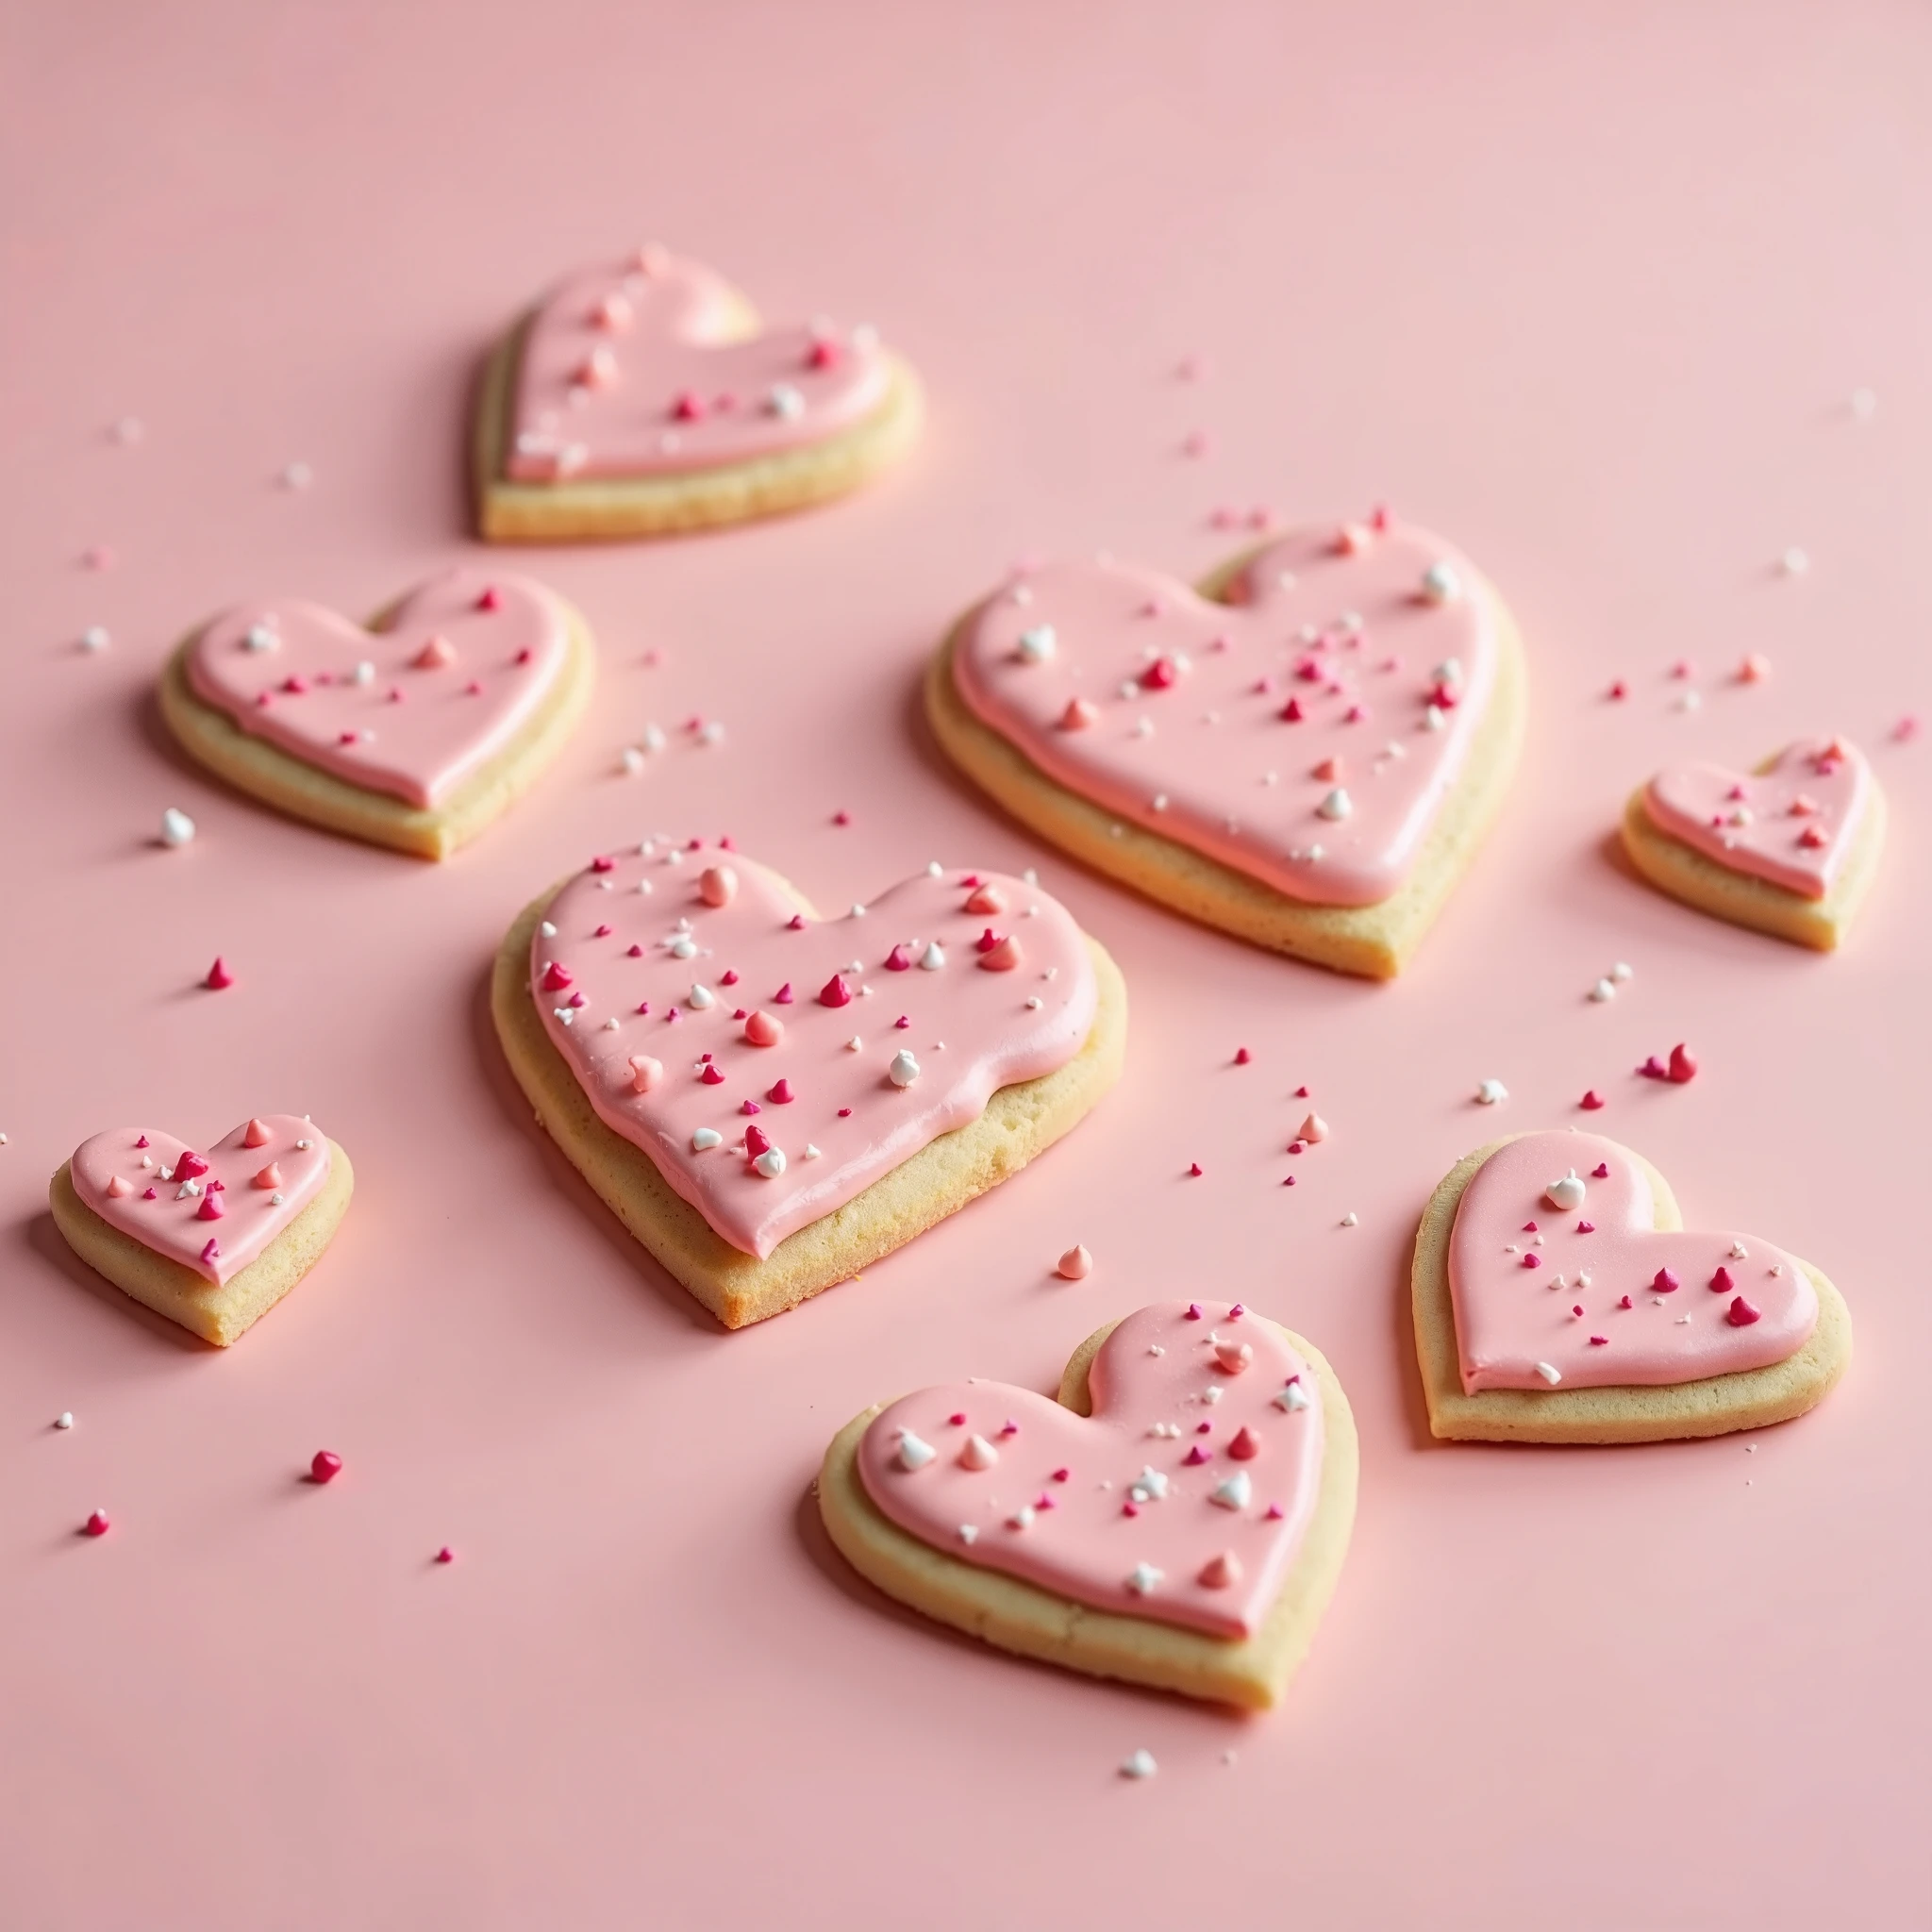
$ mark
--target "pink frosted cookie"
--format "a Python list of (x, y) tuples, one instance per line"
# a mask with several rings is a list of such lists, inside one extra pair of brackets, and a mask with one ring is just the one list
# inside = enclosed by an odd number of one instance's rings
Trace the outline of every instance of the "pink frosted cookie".
[(1687, 1229), (1667, 1182), (1641, 1158), (1600, 1135), (1544, 1130), (1491, 1143), (1463, 1159), (1437, 1189), (1420, 1224), (1412, 1267), (1413, 1318), (1432, 1432), (1445, 1439), (1610, 1443), (1716, 1435), (1790, 1419), (1812, 1407), (1841, 1375), (1852, 1352), (1850, 1314), (1835, 1288), (1818, 1269), (1755, 1234)]
[(1885, 839), (1884, 797), (1863, 754), (1840, 738), (1795, 741), (1748, 774), (1706, 762), (1665, 768), (1633, 794), (1625, 809), (1622, 838), (1633, 864), (1660, 890), (1718, 917), (1818, 949), (1832, 950), (1840, 942), (1877, 870)]
[(831, 1537), (853, 1565), (890, 1595), (997, 1645), (1069, 1667), (1245, 1707), (1274, 1705), (1305, 1655), (1341, 1568), (1354, 1515), (1357, 1456), (1353, 1415), (1333, 1370), (1308, 1343), (1237, 1304), (1173, 1302), (1147, 1307), (1089, 1338), (1067, 1366), (1057, 1399), (975, 1377), (924, 1390), (854, 1419), (830, 1444), (820, 1478), (820, 1508)]
[(726, 1327), (759, 1321), (845, 1279), (1007, 1176), (1068, 1130), (1118, 1077), (1125, 1038), (1125, 991), (1109, 958), (1047, 893), (1019, 878), (930, 868), (838, 920), (823, 921), (784, 878), (734, 852), (652, 840), (592, 864), (524, 910), (498, 952), (491, 1006), (505, 1053), (547, 1130), (633, 1235)]
[(297, 817), (408, 854), (441, 859), (479, 833), (525, 791), (559, 751), (589, 698), (594, 676), (594, 647), (583, 621), (565, 601), (530, 578), (458, 567), (411, 591), (365, 627), (324, 607), (289, 599), (266, 600), (231, 608), (191, 636), (170, 659), (159, 687), (162, 713), (186, 750), (230, 783)]
[(1498, 809), (1516, 759), (1524, 703), (1521, 647), (1507, 609), (1473, 565), (1438, 538), (1379, 517), (1369, 524), (1295, 530), (1226, 566), (1198, 592), (1158, 572), (1104, 559), (1029, 568), (960, 619), (932, 663), (925, 689), (928, 716), (941, 745), (977, 782), (1024, 822), (1091, 864), (1210, 924), (1334, 969), (1381, 978), (1399, 972), (1434, 921)]
[(841, 328), (826, 321), (765, 329), (746, 298), (710, 269), (653, 245), (575, 271), (520, 323), (492, 357), (481, 386), (474, 445), (479, 524), (484, 537), (501, 541), (639, 536), (727, 523), (801, 507), (850, 491), (905, 451), (917, 430), (921, 406), (915, 376), (867, 327)]
[(293, 1288), (325, 1249), (349, 1204), (354, 1175), (345, 1153), (304, 1117), (271, 1115), (254, 1118), (201, 1151), (158, 1129), (118, 1128), (91, 1137), (57, 1173), (50, 1185), (50, 1209), (62, 1236), (80, 1257), (127, 1294), (211, 1343), (227, 1346)]

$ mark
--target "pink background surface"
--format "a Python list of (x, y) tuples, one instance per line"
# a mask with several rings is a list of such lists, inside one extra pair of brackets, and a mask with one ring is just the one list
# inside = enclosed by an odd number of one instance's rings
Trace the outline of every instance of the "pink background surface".
[[(1920, 1925), (1927, 1920), (1924, 1153), (1927, 756), (1885, 735), (1932, 698), (1925, 507), (1932, 498), (1932, 20), (1907, 4), (1261, 8), (593, 8), (10, 7), (2, 88), (5, 194), (6, 944), (0, 961), (0, 1558), (4, 1915), (34, 1927), (753, 1924)], [(652, 1269), (533, 1128), (493, 1050), (481, 987), (498, 933), (534, 890), (607, 842), (724, 829), (833, 908), (924, 861), (1032, 863), (1122, 960), (1136, 1001), (1127, 1079), (1041, 1166), (808, 1310), (727, 1337)], [(1193, 575), (1224, 555), (1217, 502), (1327, 518), (1384, 497), (1468, 549), (1511, 598), (1531, 648), (1535, 723), (1507, 820), (1407, 980), (1351, 985), (1186, 926), (1045, 853), (946, 775), (914, 721), (916, 672), (947, 620), (1024, 549), (1107, 547)], [(366, 611), (469, 545), (458, 462), (467, 381), (493, 331), (561, 269), (649, 234), (719, 263), (773, 314), (874, 320), (930, 382), (924, 448), (884, 487), (828, 512), (708, 539), (526, 558), (590, 614), (604, 653), (596, 711), (527, 804), (448, 867), (427, 868), (279, 821), (189, 772), (159, 738), (147, 693), (173, 639), (225, 602), (280, 592)], [(1315, 1339), (1345, 1378), (1364, 1436), (1357, 1542), (1328, 1621), (1285, 1709), (1253, 1722), (1018, 1663), (922, 1624), (841, 1573), (806, 1495), (826, 1436), (866, 1402), (959, 1373), (1043, 1386), (1099, 1321), (1186, 1290), (1241, 1295)], [(1858, 1359), (1822, 1410), (1761, 1439), (1601, 1454), (1431, 1447), (1406, 1335), (1405, 1249), (1439, 1174), (1490, 1131), (1564, 1123), (1587, 1084), (1611, 1097), (1594, 1123), (1662, 1164), (1690, 1210), (1761, 1231), (1824, 1266), (1853, 1303)], [(92, 1129), (141, 1117), (207, 1139), (258, 1108), (308, 1110), (354, 1153), (358, 1197), (325, 1264), (232, 1354), (205, 1351), (87, 1275), (45, 1218), (46, 1175)], [(1894, 806), (1887, 872), (1849, 950), (1828, 961), (1709, 923), (1634, 884), (1604, 849), (1628, 786), (1680, 752), (1749, 760), (1814, 725), (1862, 739)], [(728, 731), (617, 776), (620, 745), (697, 712)], [(1302, 1080), (1337, 1131), (1280, 1189)], [(1706, 1070), (1681, 1091), (1629, 1076), (1682, 1038)], [(201, 823), (188, 850), (151, 842), (166, 805)], [(1079, 1287), (1047, 1272), (1075, 1238), (1099, 1258)], [(1637, 975), (1612, 1006), (1582, 997), (1616, 958)], [(1777, 674), (1748, 691), (1720, 675), (1751, 648)], [(326, 1491), (297, 1480), (320, 1445), (348, 1463)], [(1702, 710), (1674, 709), (1677, 658), (1698, 664)], [(1115, 1772), (1139, 1745), (1162, 1766), (1147, 1785)], [(240, 983), (197, 990), (217, 950)]]

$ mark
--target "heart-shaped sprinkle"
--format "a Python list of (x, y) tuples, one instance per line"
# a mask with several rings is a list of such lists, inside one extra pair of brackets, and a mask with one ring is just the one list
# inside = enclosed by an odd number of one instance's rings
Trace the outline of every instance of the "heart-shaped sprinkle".
[[(402, 599), (372, 631), (325, 608), (288, 599), (238, 607), (209, 623), (189, 650), (188, 677), (196, 697), (225, 713), (240, 729), (349, 782), (421, 808), (435, 807), (519, 734), (565, 670), (570, 623), (559, 603), (530, 578), (457, 568), (428, 581)], [(251, 631), (265, 626), (280, 640), (274, 653), (255, 651), (246, 642)], [(480, 702), (458, 682), (458, 658), (478, 686)], [(429, 643), (441, 643), (452, 656), (423, 659)], [(411, 700), (398, 707), (386, 694), (392, 686)], [(375, 665), (371, 678), (355, 675), (363, 661)]]
[[(150, 1249), (221, 1284), (258, 1257), (321, 1191), (331, 1166), (327, 1140), (300, 1117), (273, 1115), (252, 1120), (201, 1153), (158, 1129), (117, 1128), (92, 1137), (76, 1150), (70, 1164), (73, 1183), (80, 1201), (103, 1220)], [(180, 1192), (135, 1194), (123, 1171), (139, 1167), (138, 1146), (151, 1147), (166, 1170), (180, 1177)], [(271, 1194), (261, 1191), (258, 1177), (263, 1151), (279, 1176)], [(209, 1238), (208, 1222), (220, 1222), (220, 1238)]]
[[(763, 866), (734, 853), (732, 892), (711, 905), (699, 877), (677, 879), (641, 853), (617, 858), (612, 895), (587, 871), (564, 886), (545, 913), (556, 934), (532, 941), (531, 992), (547, 1033), (604, 1122), (650, 1156), (674, 1188), (733, 1246), (762, 1257), (792, 1231), (832, 1212), (941, 1134), (976, 1120), (994, 1090), (1049, 1073), (1074, 1058), (1092, 1026), (1098, 993), (1088, 945), (1066, 909), (1023, 880), (986, 875), (977, 886), (1030, 908), (1024, 961), (1005, 973), (974, 971), (974, 924), (958, 874), (921, 874), (871, 900), (862, 918), (807, 924), (794, 892)], [(870, 1045), (842, 1009), (864, 1001), (865, 976), (914, 934), (933, 952), (953, 943), (958, 962), (938, 961), (916, 986), (899, 982), (917, 1046)], [(752, 985), (818, 986), (817, 997), (786, 1003), (784, 1022), (759, 1009), (737, 1023), (722, 1004), (691, 1006), (678, 954), (731, 959)], [(787, 1108), (781, 1123), (746, 1131), (746, 1158), (720, 1158), (748, 1088)], [(554, 980), (572, 985), (592, 1024), (575, 1024), (556, 1003)], [(646, 899), (627, 890), (646, 870), (658, 870), (658, 893)], [(667, 1077), (647, 1070), (674, 1062), (692, 1071)], [(676, 1036), (670, 1035), (675, 1000), (686, 1002)]]
[[(1750, 1270), (1737, 1273), (1724, 1260), (1744, 1241), (1731, 1232), (1659, 1231), (1655, 1224), (1654, 1196), (1646, 1170), (1629, 1152), (1594, 1135), (1549, 1132), (1526, 1135), (1505, 1144), (1484, 1161), (1462, 1192), (1451, 1238), (1449, 1268), (1463, 1391), (1678, 1384), (1785, 1360), (1806, 1342), (1818, 1318), (1818, 1302), (1809, 1278), (1791, 1256), (1753, 1236)], [(1582, 1300), (1557, 1296), (1507, 1262), (1503, 1250), (1518, 1217), (1544, 1195), (1553, 1168), (1581, 1165), (1595, 1154), (1591, 1231), (1552, 1231), (1545, 1252), (1560, 1287), (1566, 1279)], [(1686, 1279), (1707, 1279), (1719, 1295), (1748, 1285), (1752, 1313), (1740, 1322), (1710, 1296), (1690, 1304), (1676, 1293)]]
[[(1059, 785), (1303, 901), (1354, 907), (1386, 900), (1406, 879), (1424, 838), (1460, 774), (1496, 679), (1501, 649), (1494, 605), (1474, 569), (1424, 531), (1391, 526), (1353, 553), (1336, 546), (1331, 529), (1296, 531), (1271, 543), (1243, 567), (1219, 604), (1156, 572), (1112, 563), (1055, 563), (1026, 572), (1027, 605), (995, 595), (964, 624), (953, 660), (956, 689), (968, 708)], [(1145, 651), (1155, 663), (1191, 664), (1185, 680), (1147, 681)], [(1296, 693), (1283, 708), (1269, 695), (1284, 675), (1296, 679)], [(1049, 621), (1057, 648), (1044, 654), (1027, 644)]]
[(1791, 743), (1759, 774), (1744, 775), (1714, 764), (1695, 763), (1667, 768), (1652, 778), (1643, 794), (1644, 811), (1659, 829), (1730, 870), (1761, 879), (1809, 899), (1824, 899), (1841, 868), (1872, 795), (1872, 777), (1863, 755), (1841, 739), (1812, 739)]

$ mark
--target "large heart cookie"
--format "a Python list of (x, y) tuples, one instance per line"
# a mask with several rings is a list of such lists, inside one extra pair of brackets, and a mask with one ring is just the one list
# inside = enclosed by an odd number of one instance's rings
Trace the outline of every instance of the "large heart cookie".
[(1622, 827), (1625, 851), (1644, 876), (1673, 895), (1726, 920), (1825, 951), (1837, 947), (1877, 872), (1887, 818), (1882, 792), (1862, 753), (1840, 738), (1794, 742), (1748, 775), (1707, 762), (1665, 768), (1631, 796)]
[(631, 536), (719, 524), (791, 508), (845, 492), (901, 454), (916, 431), (920, 409), (916, 379), (867, 327), (841, 330), (826, 323), (761, 329), (748, 301), (708, 268), (648, 245), (625, 259), (596, 263), (574, 273), (523, 321), (493, 357), (480, 392), (475, 452), (481, 533), (496, 540)]
[(1849, 1312), (1834, 1287), (1816, 1268), (1755, 1234), (1687, 1229), (1666, 1181), (1642, 1158), (1598, 1135), (1547, 1130), (1491, 1143), (1465, 1158), (1439, 1186), (1419, 1226), (1411, 1276), (1417, 1349), (1434, 1434), (1464, 1440), (1624, 1442), (1713, 1435), (1786, 1420), (1813, 1407), (1843, 1373), (1852, 1348)]
[(85, 1261), (132, 1297), (212, 1343), (228, 1345), (294, 1287), (325, 1249), (349, 1203), (354, 1175), (345, 1153), (304, 1117), (271, 1115), (253, 1119), (201, 1150), (158, 1129), (118, 1128), (91, 1137), (56, 1174), (50, 1187), (51, 1210), (64, 1239)]
[(557, 595), (528, 578), (460, 568), (445, 572), (408, 594), (366, 628), (325, 608), (290, 599), (253, 603), (226, 611), (186, 641), (169, 663), (159, 690), (163, 713), (185, 748), (231, 783), (301, 818), (406, 852), (440, 859), (480, 832), (522, 792), (558, 751), (588, 699), (594, 674), (593, 645), (580, 617)]
[(1258, 1708), (1276, 1703), (1306, 1651), (1341, 1568), (1354, 1514), (1357, 1449), (1351, 1410), (1332, 1370), (1307, 1342), (1237, 1305), (1167, 1303), (1145, 1307), (1086, 1341), (1067, 1368), (1058, 1401), (1005, 1384), (972, 1379), (927, 1389), (856, 1418), (830, 1444), (819, 1482), (820, 1508), (832, 1539), (858, 1570), (892, 1596), (1002, 1647), (1093, 1673)]
[(1010, 1174), (1066, 1131), (1117, 1077), (1124, 1041), (1125, 993), (1113, 964), (1052, 897), (1019, 878), (933, 869), (824, 924), (786, 880), (735, 853), (647, 840), (641, 847), (601, 858), (525, 910), (498, 953), (491, 1005), (505, 1051), (547, 1129), (627, 1227), (697, 1299), (732, 1328), (774, 1313), (849, 1276)]
[(1201, 594), (1157, 572), (1103, 560), (1032, 568), (963, 617), (932, 664), (926, 690), (928, 716), (943, 747), (974, 779), (1027, 824), (1098, 868), (1188, 913), (1260, 943), (1347, 972), (1386, 978), (1400, 970), (1434, 920), (1498, 808), (1517, 755), (1524, 704), (1520, 644), (1502, 602), (1466, 559), (1425, 532), (1383, 523), (1293, 531), (1222, 572)]

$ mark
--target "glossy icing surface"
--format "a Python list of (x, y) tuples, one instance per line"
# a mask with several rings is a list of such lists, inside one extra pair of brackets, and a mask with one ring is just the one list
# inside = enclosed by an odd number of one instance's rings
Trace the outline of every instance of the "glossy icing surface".
[[(76, 1149), (70, 1163), (74, 1188), (83, 1204), (118, 1230), (213, 1282), (224, 1282), (258, 1257), (322, 1189), (332, 1162), (327, 1136), (301, 1116), (270, 1115), (243, 1124), (209, 1147), (194, 1147), (158, 1129), (115, 1128), (92, 1137)], [(279, 1176), (275, 1186), (257, 1185), (257, 1177), (273, 1167)], [(220, 1213), (209, 1216), (206, 1205), (212, 1193)], [(184, 1155), (190, 1169), (206, 1162), (201, 1172), (182, 1172)], [(251, 1127), (266, 1132), (249, 1146)]]
[[(1233, 1638), (1252, 1633), (1265, 1617), (1300, 1544), (1319, 1493), (1324, 1441), (1322, 1397), (1308, 1366), (1274, 1324), (1234, 1312), (1231, 1304), (1170, 1302), (1146, 1307), (1122, 1321), (1096, 1354), (1089, 1374), (1093, 1414), (1084, 1419), (1048, 1397), (1007, 1384), (968, 1379), (923, 1390), (891, 1404), (872, 1423), (861, 1442), (858, 1466), (868, 1495), (897, 1526), (959, 1560), (1013, 1574), (1081, 1604)], [(908, 1435), (936, 1453), (910, 1468), (902, 1448)]]
[(518, 482), (658, 475), (698, 470), (809, 445), (860, 422), (881, 405), (891, 383), (891, 363), (869, 330), (841, 330), (824, 322), (743, 332), (742, 306), (727, 284), (708, 267), (647, 246), (626, 259), (591, 264), (574, 273), (541, 303), (524, 338), (505, 474)]
[[(999, 874), (924, 873), (880, 894), (860, 912), (823, 923), (779, 876), (734, 852), (652, 841), (576, 874), (557, 894), (532, 941), (531, 988), (544, 1028), (605, 1123), (648, 1154), (673, 1187), (731, 1245), (762, 1257), (788, 1235), (837, 1208), (941, 1134), (976, 1119), (996, 1089), (1041, 1075), (1069, 1062), (1086, 1041), (1096, 1012), (1097, 986), (1087, 943), (1068, 912), (1039, 888)], [(976, 950), (991, 931), (999, 952)]]
[[(1661, 1232), (1654, 1227), (1654, 1195), (1648, 1176), (1627, 1150), (1598, 1135), (1552, 1131), (1525, 1135), (1504, 1145), (1478, 1169), (1460, 1197), (1451, 1240), (1449, 1269), (1464, 1391), (1675, 1384), (1762, 1366), (1788, 1358), (1808, 1339), (1819, 1316), (1815, 1291), (1795, 1257), (1757, 1236), (1699, 1230)], [(1584, 1180), (1585, 1197), (1575, 1210), (1552, 1208), (1544, 1191), (1573, 1172)], [(1757, 1317), (1741, 1324), (1731, 1311), (1740, 1295)], [(1556, 1370), (1557, 1382), (1539, 1371), (1539, 1362)], [(1677, 1285), (1659, 1287), (1659, 1273)]]
[(535, 581), (509, 574), (461, 567), (443, 573), (410, 591), (373, 631), (325, 607), (290, 599), (240, 605), (212, 621), (192, 644), (187, 670), (194, 694), (230, 717), (241, 729), (347, 781), (419, 807), (433, 807), (515, 737), (563, 673), (569, 645), (569, 622), (559, 603)]
[(1643, 795), (1646, 813), (1659, 828), (1723, 865), (1812, 899), (1824, 899), (1842, 865), (1866, 808), (1873, 780), (1863, 754), (1840, 739), (1805, 739), (1787, 747), (1765, 772), (1746, 774), (1706, 761), (1668, 767), (1652, 778)]
[[(1207, 854), (1299, 901), (1338, 905), (1375, 904), (1397, 890), (1459, 771), (1498, 674), (1496, 608), (1474, 568), (1438, 538), (1400, 525), (1302, 528), (1269, 542), (1239, 572), (1223, 605), (1159, 572), (1110, 561), (1048, 562), (990, 598), (963, 623), (953, 657), (957, 690), (974, 713), (1057, 782), (1149, 829)], [(1425, 587), (1432, 569), (1450, 593), (1436, 599)]]

